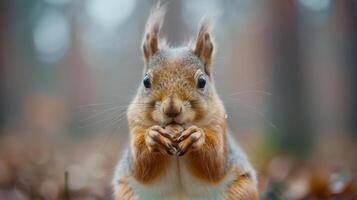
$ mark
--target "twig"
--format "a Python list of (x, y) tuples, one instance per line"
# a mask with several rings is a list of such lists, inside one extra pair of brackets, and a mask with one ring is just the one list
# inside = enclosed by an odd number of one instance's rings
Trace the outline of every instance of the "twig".
[(64, 182), (65, 198), (66, 200), (70, 200), (69, 189), (68, 183), (69, 181), (69, 172), (67, 171), (65, 171), (64, 176)]

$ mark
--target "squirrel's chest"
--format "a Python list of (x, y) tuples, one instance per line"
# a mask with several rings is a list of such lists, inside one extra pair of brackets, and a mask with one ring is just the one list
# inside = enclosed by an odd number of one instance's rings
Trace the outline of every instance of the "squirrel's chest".
[(200, 180), (192, 175), (192, 174), (187, 168), (185, 162), (182, 158), (176, 158), (172, 160), (166, 169), (164, 174), (159, 177), (156, 181), (148, 186), (143, 186), (139, 184), (134, 184), (135, 189), (139, 194), (140, 197), (144, 199), (168, 199), (172, 200), (177, 199), (217, 199), (224, 190), (227, 181), (222, 181), (221, 184), (214, 185)]

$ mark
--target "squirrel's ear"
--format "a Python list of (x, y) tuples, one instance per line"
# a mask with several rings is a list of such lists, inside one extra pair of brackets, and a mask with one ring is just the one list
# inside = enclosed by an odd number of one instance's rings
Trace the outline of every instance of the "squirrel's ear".
[(201, 22), (199, 28), (193, 51), (201, 60), (203, 62), (206, 74), (210, 76), (211, 74), (211, 63), (213, 54), (214, 46), (213, 48), (213, 43), (210, 31), (211, 27), (211, 24), (208, 18), (204, 18)]
[(163, 23), (163, 19), (166, 11), (166, 5), (162, 5), (161, 6), (160, 1), (156, 6), (152, 8), (151, 13), (146, 24), (144, 39), (143, 37), (142, 49), (144, 56), (145, 63), (145, 67), (144, 71), (148, 70), (147, 69), (147, 64), (151, 56), (153, 56), (159, 49), (159, 34)]

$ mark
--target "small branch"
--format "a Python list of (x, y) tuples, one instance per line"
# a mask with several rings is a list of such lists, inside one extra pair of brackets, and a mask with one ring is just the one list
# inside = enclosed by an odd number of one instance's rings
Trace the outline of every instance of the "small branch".
[(68, 186), (69, 178), (69, 172), (67, 171), (65, 171), (64, 176), (64, 186), (65, 198), (66, 200), (70, 200), (69, 189), (69, 184)]

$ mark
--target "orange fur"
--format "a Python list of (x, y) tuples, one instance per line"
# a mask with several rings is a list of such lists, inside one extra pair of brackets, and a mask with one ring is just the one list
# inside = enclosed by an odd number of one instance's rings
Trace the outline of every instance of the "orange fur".
[(188, 167), (192, 172), (194, 176), (208, 182), (213, 183), (218, 183), (223, 179), (226, 174), (225, 161), (226, 163), (227, 151), (225, 142), (224, 131), (224, 127), (220, 127), (220, 132), (217, 132), (211, 129), (203, 129), (205, 136), (205, 142), (200, 149), (195, 149), (188, 153), (186, 159), (188, 162)]
[(225, 200), (258, 200), (259, 196), (256, 185), (255, 184), (251, 179), (249, 176), (244, 174), (244, 175), (239, 176), (229, 187), (225, 193)]
[(146, 144), (145, 139), (146, 130), (142, 130), (141, 132), (133, 136), (134, 143), (132, 148), (134, 152), (132, 159), (133, 165), (132, 172), (135, 179), (143, 184), (149, 184), (152, 182), (163, 173), (165, 168), (167, 165), (169, 160), (168, 156), (160, 153), (155, 152), (151, 152), (148, 148)]
[(204, 18), (201, 23), (196, 40), (196, 44), (194, 49), (193, 52), (202, 60), (205, 67), (205, 72), (209, 75), (211, 75), (211, 63), (213, 51), (214, 50), (213, 45), (212, 39), (210, 35), (211, 24), (207, 18)]

